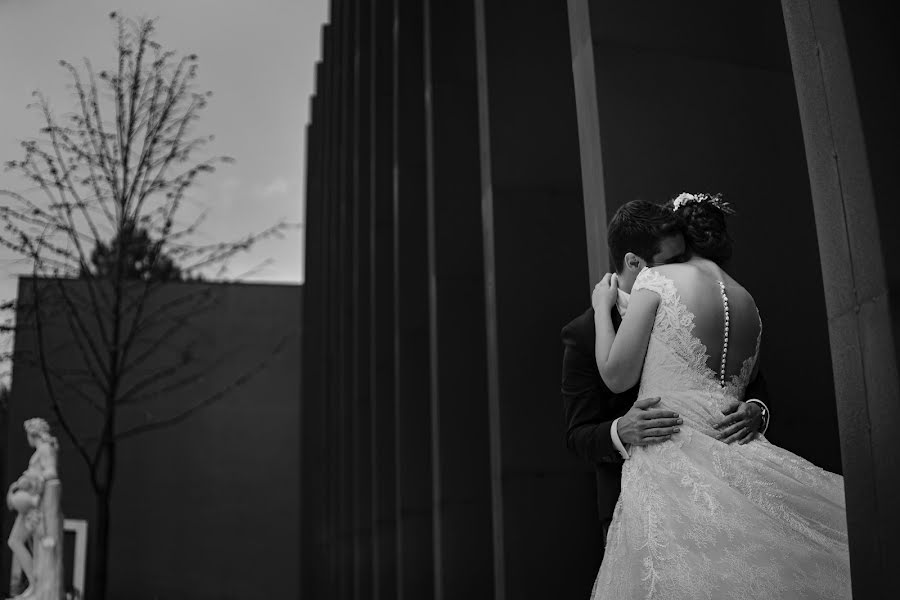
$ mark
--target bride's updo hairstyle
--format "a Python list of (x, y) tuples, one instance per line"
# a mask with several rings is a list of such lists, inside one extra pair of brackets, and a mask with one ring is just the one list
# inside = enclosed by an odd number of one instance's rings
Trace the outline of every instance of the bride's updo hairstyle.
[(720, 194), (712, 195), (701, 193), (695, 194), (683, 193), (666, 204), (683, 223), (685, 241), (696, 254), (722, 265), (728, 261), (732, 254), (733, 242), (727, 230), (726, 217), (736, 213), (727, 202), (723, 201)]

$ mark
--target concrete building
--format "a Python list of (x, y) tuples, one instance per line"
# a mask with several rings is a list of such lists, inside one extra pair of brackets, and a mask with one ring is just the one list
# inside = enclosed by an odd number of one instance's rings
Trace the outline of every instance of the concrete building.
[(849, 0), (722, 2), (437, 2), (433, 0), (333, 0), (325, 28), (308, 133), (300, 569), (303, 598), (587, 598), (601, 557), (591, 469), (566, 453), (560, 396), (560, 328), (589, 305), (591, 287), (607, 269), (606, 222), (621, 204), (637, 197), (662, 201), (684, 190), (721, 192), (736, 206), (734, 275), (754, 293), (764, 318), (763, 366), (774, 398), (770, 440), (845, 476), (854, 596), (876, 597), (900, 557), (900, 518), (892, 508), (899, 502), (900, 396), (896, 343), (900, 325), (898, 204), (894, 201), (898, 94), (896, 10)]
[[(146, 393), (117, 407), (116, 432), (124, 436), (118, 443), (116, 476), (111, 509), (108, 600), (290, 598), (298, 597), (297, 558), (299, 550), (299, 419), (302, 286), (186, 282), (165, 284), (153, 296), (144, 315), (160, 314), (131, 355), (142, 355), (149, 345), (161, 343), (160, 349), (141, 361), (121, 389), (142, 387)], [(90, 571), (95, 570), (96, 515), (88, 468), (51, 409), (45, 380), (37, 362), (37, 332), (27, 310), (36, 284), (43, 302), (60, 289), (73, 298), (86, 295), (85, 281), (20, 279), (12, 391), (3, 461), (9, 477), (25, 469), (30, 453), (21, 424), (36, 415), (48, 419), (60, 443), (60, 473), (63, 484), (62, 509), (67, 519), (87, 520), (87, 598), (92, 598)], [(50, 311), (41, 324), (52, 372), (67, 377), (85, 365), (85, 356), (72, 338), (67, 310)], [(94, 448), (100, 416), (85, 400), (94, 385), (86, 380), (78, 392), (66, 389), (54, 378), (54, 388), (69, 424), (83, 443)], [(168, 427), (137, 435), (132, 428), (172, 417), (207, 400), (211, 402)], [(13, 514), (4, 511), (4, 532), (9, 532)], [(1, 573), (9, 573), (9, 551), (5, 551)]]

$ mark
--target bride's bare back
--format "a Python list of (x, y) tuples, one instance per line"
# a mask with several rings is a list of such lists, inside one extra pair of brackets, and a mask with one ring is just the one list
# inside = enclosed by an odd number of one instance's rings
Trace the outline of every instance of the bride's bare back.
[[(713, 262), (703, 258), (695, 257), (684, 263), (661, 266), (654, 269), (672, 281), (683, 304), (694, 316), (693, 335), (706, 347), (707, 365), (720, 381), (723, 373), (726, 382), (740, 373), (746, 361), (755, 355), (761, 327), (757, 306), (751, 294)], [(725, 345), (726, 335), (726, 297), (728, 310), (727, 351)], [(723, 353), (725, 357), (723, 370)]]

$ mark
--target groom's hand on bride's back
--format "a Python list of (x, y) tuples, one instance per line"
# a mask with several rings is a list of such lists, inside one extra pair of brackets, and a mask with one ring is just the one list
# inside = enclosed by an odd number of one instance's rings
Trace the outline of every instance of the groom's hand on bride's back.
[(666, 409), (654, 408), (661, 402), (659, 397), (638, 399), (627, 412), (617, 420), (617, 433), (621, 441), (626, 444), (645, 445), (666, 441), (679, 431), (682, 420), (676, 412)]
[(754, 403), (734, 400), (722, 411), (725, 417), (713, 427), (718, 430), (717, 438), (727, 444), (735, 442), (744, 444), (752, 440), (760, 430), (762, 421), (760, 407)]

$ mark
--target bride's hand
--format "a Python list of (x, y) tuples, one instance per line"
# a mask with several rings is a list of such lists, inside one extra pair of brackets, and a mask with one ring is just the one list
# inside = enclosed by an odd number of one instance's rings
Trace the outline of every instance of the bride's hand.
[(618, 292), (618, 276), (614, 273), (607, 273), (599, 283), (595, 287), (592, 294), (592, 306), (596, 312), (607, 311), (611, 310), (616, 303)]

